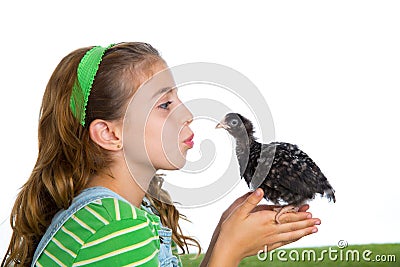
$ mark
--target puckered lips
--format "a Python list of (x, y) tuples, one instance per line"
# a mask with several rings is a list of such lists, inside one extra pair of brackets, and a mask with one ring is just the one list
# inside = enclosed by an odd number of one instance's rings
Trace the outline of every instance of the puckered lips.
[(194, 139), (194, 134), (192, 133), (188, 138), (184, 140), (184, 143), (190, 148), (192, 148), (194, 146), (193, 137)]

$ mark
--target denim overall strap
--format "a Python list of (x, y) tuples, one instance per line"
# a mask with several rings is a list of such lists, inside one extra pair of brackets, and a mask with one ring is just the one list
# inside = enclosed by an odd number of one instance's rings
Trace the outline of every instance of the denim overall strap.
[[(180, 261), (177, 256), (173, 255), (172, 250), (172, 230), (162, 225), (160, 220), (160, 229), (158, 232), (160, 239), (160, 248), (159, 255), (160, 267), (179, 267), (179, 263)], [(153, 214), (159, 216), (160, 216), (159, 212), (153, 207), (147, 197), (144, 197), (142, 202), (141, 209), (146, 210), (149, 214)]]
[(77, 196), (74, 199), (72, 203), (68, 209), (59, 211), (54, 217), (50, 225), (43, 236), (36, 249), (31, 266), (33, 267), (40, 256), (48, 244), (57, 232), (68, 219), (76, 212), (80, 209), (92, 202), (99, 199), (106, 198), (116, 198), (127, 202), (129, 202), (114, 192), (106, 188), (102, 187), (92, 187), (84, 190)]

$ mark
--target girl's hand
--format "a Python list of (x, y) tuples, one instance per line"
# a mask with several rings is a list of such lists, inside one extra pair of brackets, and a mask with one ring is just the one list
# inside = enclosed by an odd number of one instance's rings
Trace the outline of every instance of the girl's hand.
[(243, 196), (234, 202), (224, 213), (221, 219), (220, 230), (208, 266), (237, 266), (242, 259), (248, 256), (257, 254), (258, 251), (263, 250), (267, 245), (268, 251), (292, 242), (317, 231), (316, 225), (320, 224), (320, 220), (311, 218), (311, 214), (303, 211), (308, 210), (308, 206), (302, 206), (301, 212), (293, 213), (286, 213), (281, 216), (281, 224), (276, 224), (275, 219), (276, 212), (269, 210), (274, 207), (263, 205), (257, 206), (263, 197), (263, 193), (262, 189), (258, 189), (254, 192)]
[(245, 194), (237, 199), (229, 206), (227, 210), (225, 210), (221, 216), (221, 218), (219, 224), (219, 225), (229, 217), (230, 215), (236, 208), (244, 203), (248, 197), (249, 196), (253, 193), (251, 192), (249, 192)]
[[(238, 206), (242, 205), (245, 200), (252, 194), (252, 192), (248, 192), (234, 201), (228, 208), (228, 209), (224, 211), (221, 217), (219, 224), (221, 224)], [(275, 207), (276, 208), (281, 206), (275, 205), (258, 205), (251, 211), (254, 212), (264, 210), (268, 210), (273, 211)], [(305, 212), (309, 209), (309, 205), (305, 204), (300, 207), (298, 212)]]

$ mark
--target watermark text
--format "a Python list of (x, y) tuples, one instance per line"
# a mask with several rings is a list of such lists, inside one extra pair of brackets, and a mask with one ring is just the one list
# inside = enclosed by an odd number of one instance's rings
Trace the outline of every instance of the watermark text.
[(307, 249), (275, 250), (268, 252), (268, 247), (266, 246), (257, 253), (257, 258), (261, 261), (300, 262), (320, 262), (324, 261), (341, 262), (396, 262), (396, 255), (390, 254), (374, 254), (370, 249), (361, 250), (348, 248), (348, 243), (344, 240), (340, 240), (335, 247), (330, 247), (322, 249)]

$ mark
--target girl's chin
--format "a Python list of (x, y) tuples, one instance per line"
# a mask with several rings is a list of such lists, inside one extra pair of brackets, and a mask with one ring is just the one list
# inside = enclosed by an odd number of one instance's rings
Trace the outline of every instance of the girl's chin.
[(170, 170), (178, 170), (184, 167), (186, 163), (187, 159), (186, 161), (187, 153), (188, 149), (180, 149), (179, 153), (175, 153), (174, 155), (170, 155), (170, 157), (167, 156), (166, 158), (166, 162), (164, 162), (164, 166), (160, 166), (161, 168), (159, 169)]
[(157, 169), (172, 170), (178, 170), (182, 168), (183, 168), (186, 163), (186, 158), (180, 158), (182, 159), (172, 161), (168, 161), (168, 164), (163, 165), (165, 166), (159, 166), (161, 167)]
[(179, 162), (171, 165), (171, 169), (169, 170), (178, 170), (183, 168), (186, 163), (186, 159), (185, 161)]
[(175, 164), (174, 164), (173, 168), (175, 169), (173, 170), (178, 170), (183, 168), (185, 166), (186, 162), (186, 158), (182, 158), (184, 159), (180, 161)]

